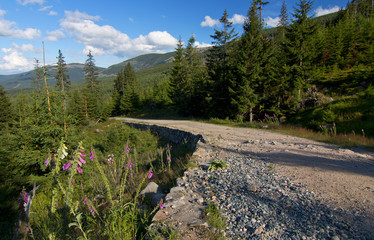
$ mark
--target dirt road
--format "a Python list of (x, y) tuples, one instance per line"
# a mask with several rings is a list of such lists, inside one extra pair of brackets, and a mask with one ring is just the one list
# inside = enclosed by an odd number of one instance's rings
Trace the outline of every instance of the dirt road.
[(364, 215), (367, 221), (365, 225), (374, 228), (374, 153), (356, 149), (350, 149), (326, 144), (306, 139), (274, 133), (269, 131), (245, 128), (236, 128), (188, 121), (172, 120), (144, 120), (137, 119), (121, 118), (120, 120), (132, 122), (137, 122), (160, 125), (183, 130), (191, 132), (195, 134), (202, 134), (212, 145), (225, 151), (237, 152), (242, 154), (258, 156), (270, 163), (274, 164), (276, 171), (296, 183), (301, 183), (307, 186), (309, 190), (314, 192), (320, 199), (333, 208), (341, 208), (354, 214)]

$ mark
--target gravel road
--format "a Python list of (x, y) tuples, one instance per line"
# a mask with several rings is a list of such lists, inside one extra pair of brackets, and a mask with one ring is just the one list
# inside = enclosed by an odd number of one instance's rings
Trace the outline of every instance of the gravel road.
[(228, 223), (227, 236), (234, 239), (370, 239), (374, 239), (374, 153), (365, 151), (361, 149), (349, 149), (313, 141), (301, 138), (279, 134), (263, 130), (244, 128), (235, 128), (188, 121), (170, 120), (144, 120), (124, 118), (119, 118), (125, 121), (160, 125), (183, 130), (198, 134), (202, 134), (215, 153), (214, 159), (220, 159), (228, 162), (228, 166), (225, 170), (211, 171), (195, 170), (192, 174), (188, 174), (181, 186), (192, 189), (211, 201), (217, 201)]

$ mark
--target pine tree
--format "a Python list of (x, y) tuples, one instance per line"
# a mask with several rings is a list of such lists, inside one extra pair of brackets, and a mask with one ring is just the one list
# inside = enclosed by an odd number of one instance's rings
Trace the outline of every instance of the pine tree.
[(237, 36), (235, 30), (232, 26), (232, 22), (229, 21), (228, 15), (226, 9), (219, 21), (223, 24), (223, 29), (219, 30), (215, 29), (215, 33), (211, 36), (213, 39), (213, 47), (209, 51), (207, 57), (207, 64), (209, 79), (208, 88), (211, 84), (212, 92), (209, 94), (212, 98), (212, 103), (213, 107), (210, 111), (216, 112), (212, 115), (223, 118), (229, 115), (230, 103), (231, 101), (229, 95), (229, 75), (230, 67), (229, 62), (232, 55), (233, 49), (233, 43), (231, 43)]
[(10, 121), (12, 118), (12, 111), (11, 104), (9, 100), (3, 87), (3, 86), (0, 85), (0, 132), (4, 127), (5, 129), (6, 124), (10, 123)]
[(262, 34), (262, 25), (258, 13), (257, 0), (253, 0), (250, 8), (248, 12), (248, 16), (243, 26), (244, 32), (238, 47), (239, 47), (236, 60), (233, 64), (236, 68), (234, 75), (231, 86), (231, 96), (233, 105), (232, 109), (236, 112), (232, 113), (240, 120), (244, 119), (246, 114), (249, 114), (249, 119), (251, 123), (253, 120), (253, 110), (259, 101), (259, 94), (255, 91), (261, 83), (261, 79), (262, 67), (265, 61), (264, 56), (264, 40)]
[(308, 80), (311, 78), (312, 54), (309, 44), (316, 30), (316, 26), (314, 22), (310, 21), (308, 15), (312, 8), (312, 0), (300, 0), (297, 4), (298, 8), (295, 8), (293, 15), (294, 18), (291, 25), (286, 29), (286, 37), (285, 50), (287, 61), (287, 75), (290, 77), (288, 86), (292, 92), (293, 100), (291, 104), (291, 108), (295, 108), (302, 99), (302, 92), (307, 86)]
[(138, 105), (139, 101), (139, 96), (137, 90), (137, 78), (135, 73), (130, 63), (128, 63), (125, 67), (123, 71), (123, 91), (122, 95), (120, 99), (120, 111), (127, 114), (135, 110)]
[(173, 66), (171, 70), (169, 82), (170, 86), (169, 92), (169, 96), (175, 109), (182, 114), (183, 110), (185, 101), (185, 87), (187, 83), (186, 80), (185, 68), (184, 63), (184, 51), (183, 47), (184, 45), (181, 39), (179, 39), (175, 53), (173, 62)]
[(86, 118), (98, 118), (100, 114), (99, 111), (99, 97), (100, 99), (99, 90), (99, 85), (97, 67), (96, 67), (94, 58), (90, 50), (87, 56), (88, 57), (85, 63), (84, 69), (85, 75), (86, 84), (84, 92), (84, 104), (85, 114)]
[(69, 76), (70, 75), (66, 74), (67, 70), (67, 65), (64, 58), (65, 58), (62, 54), (61, 50), (59, 50), (57, 60), (58, 58), (57, 64), (55, 69), (56, 71), (55, 80), (56, 78), (56, 85), (59, 90), (61, 90), (62, 94), (65, 94), (68, 89), (70, 86)]

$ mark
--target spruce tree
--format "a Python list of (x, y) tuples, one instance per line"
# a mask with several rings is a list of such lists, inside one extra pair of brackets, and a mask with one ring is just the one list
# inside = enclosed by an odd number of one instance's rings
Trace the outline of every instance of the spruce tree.
[(187, 83), (186, 80), (186, 73), (184, 64), (184, 51), (183, 47), (184, 45), (181, 39), (179, 39), (175, 53), (173, 62), (173, 66), (170, 73), (170, 77), (169, 82), (170, 86), (169, 91), (169, 96), (172, 102), (174, 109), (181, 113), (183, 112), (184, 105), (185, 101), (185, 87)]
[(262, 34), (262, 26), (258, 11), (258, 0), (253, 0), (250, 9), (249, 9), (247, 18), (243, 26), (244, 32), (242, 37), (238, 45), (238, 53), (236, 54), (237, 58), (233, 64), (236, 68), (234, 72), (232, 87), (230, 91), (233, 105), (232, 108), (234, 110), (233, 115), (238, 119), (243, 120), (249, 113), (249, 121), (253, 122), (253, 111), (259, 101), (259, 94), (255, 91), (261, 83), (261, 79), (262, 67), (264, 63), (264, 42)]
[(293, 14), (294, 19), (292, 20), (292, 24), (286, 29), (286, 37), (285, 50), (287, 61), (287, 75), (290, 77), (288, 86), (293, 96), (293, 100), (290, 107), (295, 109), (302, 100), (302, 92), (308, 85), (308, 81), (311, 77), (312, 71), (312, 58), (313, 54), (309, 45), (316, 30), (315, 24), (308, 15), (312, 9), (312, 0), (299, 0)]
[(6, 124), (10, 123), (10, 122), (12, 118), (12, 111), (11, 104), (2, 85), (0, 85), (0, 129), (1, 131), (4, 127), (5, 129)]
[(120, 111), (123, 113), (129, 113), (135, 110), (138, 105), (139, 101), (139, 96), (137, 90), (138, 87), (136, 74), (135, 73), (130, 63), (128, 63), (125, 67), (123, 71), (123, 92), (120, 101)]
[(99, 85), (97, 67), (96, 67), (94, 58), (90, 50), (87, 56), (88, 57), (85, 63), (84, 69), (85, 75), (86, 84), (84, 92), (84, 101), (83, 99), (84, 104), (85, 114), (86, 118), (91, 118), (91, 119), (99, 117), (99, 97), (100, 99), (99, 90)]
[(57, 64), (55, 70), (56, 70), (56, 74), (55, 76), (57, 89), (61, 90), (62, 94), (65, 94), (68, 89), (70, 86), (69, 75), (65, 73), (69, 70), (67, 70), (67, 65), (64, 58), (65, 58), (62, 54), (61, 50), (59, 50), (57, 60), (58, 58)]
[(233, 49), (233, 45), (232, 41), (236, 38), (237, 34), (232, 26), (232, 22), (230, 22), (228, 17), (227, 10), (225, 10), (220, 20), (223, 26), (222, 30), (215, 29), (215, 33), (211, 36), (213, 39), (212, 43), (215, 45), (209, 50), (207, 57), (207, 65), (209, 78), (208, 87), (212, 86), (210, 95), (212, 98), (212, 106), (213, 115), (217, 117), (223, 118), (229, 115), (230, 108), (230, 104), (231, 100), (229, 94), (229, 75), (230, 67), (229, 62), (232, 55)]

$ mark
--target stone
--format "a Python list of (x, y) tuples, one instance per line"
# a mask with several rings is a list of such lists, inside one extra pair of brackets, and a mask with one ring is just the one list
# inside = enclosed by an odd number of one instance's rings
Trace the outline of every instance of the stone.
[(170, 193), (179, 192), (185, 192), (186, 191), (184, 187), (174, 187), (170, 189)]
[(152, 196), (157, 193), (163, 193), (163, 192), (160, 186), (157, 184), (153, 182), (150, 182), (140, 193), (140, 195), (145, 195), (146, 198), (148, 198), (152, 199)]

